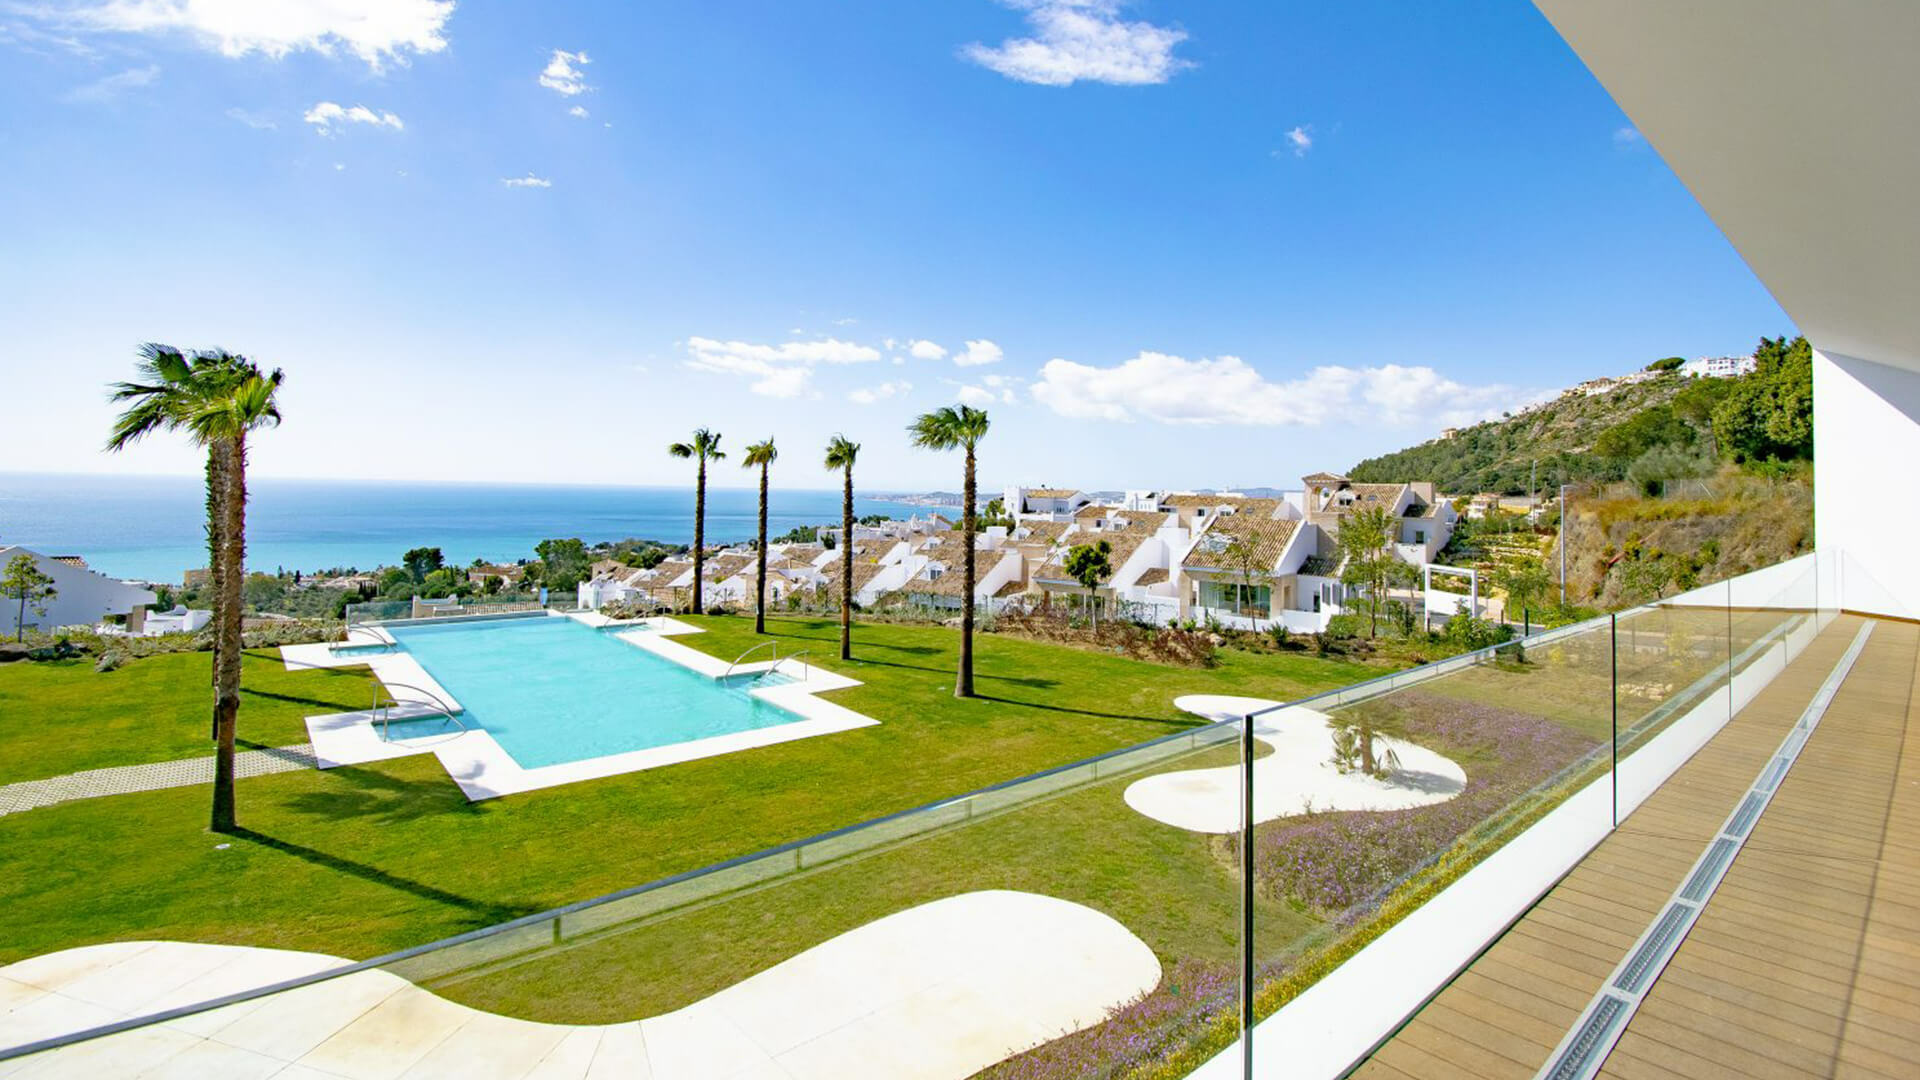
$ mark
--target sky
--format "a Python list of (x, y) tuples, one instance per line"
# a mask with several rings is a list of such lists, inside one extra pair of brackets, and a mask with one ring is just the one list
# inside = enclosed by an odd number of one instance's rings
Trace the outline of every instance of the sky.
[(105, 384), (129, 376), (139, 342), (233, 349), (286, 372), (282, 426), (254, 440), (257, 476), (682, 485), (690, 470), (664, 447), (705, 425), (735, 449), (771, 435), (781, 450), (775, 483), (828, 488), (821, 449), (836, 431), (864, 445), (857, 478), (869, 490), (957, 489), (958, 459), (911, 448), (904, 429), (915, 414), (959, 401), (987, 409), (993, 426), (980, 451), (981, 481), (1094, 489), (1283, 486), (1660, 357), (1737, 354), (1792, 325), (1670, 171), (1536, 10), (1523, 0), (1454, 4), (1069, 0), (739, 0), (727, 4), (406, 0), (0, 0), (0, 301), (11, 469), (192, 474), (196, 451), (165, 436), (113, 457), (99, 449), (112, 415)]

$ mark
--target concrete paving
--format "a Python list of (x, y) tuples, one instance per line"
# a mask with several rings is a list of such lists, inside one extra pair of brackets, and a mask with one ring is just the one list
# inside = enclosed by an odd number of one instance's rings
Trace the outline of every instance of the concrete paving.
[[(613, 1026), (571, 1026), (516, 1020), (451, 1003), (384, 971), (361, 971), (285, 992), (0, 1064), (0, 1078), (191, 1077), (195, 1080), (433, 1080), (599, 1080), (605, 1076), (672, 1080), (889, 1078), (893, 1080), (960, 1080), (1019, 1051), (1093, 1024), (1157, 986), (1162, 973), (1152, 950), (1113, 918), (1079, 904), (1026, 892), (984, 891), (953, 896), (893, 914), (841, 935), (683, 1009)], [(0, 1048), (323, 970), (346, 962), (317, 954), (174, 942), (129, 942), (68, 950), (0, 968)]]
[[(70, 801), (213, 783), (215, 757), (204, 757), (83, 771), (40, 780), (18, 782), (0, 787), (0, 816)], [(242, 751), (235, 754), (235, 776), (240, 779), (316, 767), (316, 759), (310, 743), (282, 747)]]
[[(1274, 751), (1253, 763), (1254, 803), (1257, 822), (1310, 812), (1394, 810), (1443, 802), (1463, 792), (1467, 776), (1457, 763), (1435, 752), (1400, 739), (1375, 737), (1376, 752), (1383, 756), (1390, 751), (1399, 763), (1384, 779), (1340, 770), (1332, 763), (1334, 730), (1326, 714), (1296, 705), (1255, 718), (1254, 737)], [(1237, 764), (1222, 767), (1162, 773), (1136, 781), (1125, 790), (1123, 798), (1134, 810), (1160, 821), (1197, 832), (1228, 833), (1239, 828), (1241, 771)], [(1176, 707), (1215, 720), (1227, 720), (1278, 707), (1279, 703), (1262, 699), (1214, 695), (1189, 695), (1175, 699)]]

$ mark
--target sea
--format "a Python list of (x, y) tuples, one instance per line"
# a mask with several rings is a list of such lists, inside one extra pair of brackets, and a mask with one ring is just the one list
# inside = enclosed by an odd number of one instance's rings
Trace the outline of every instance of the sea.
[[(392, 565), (411, 547), (439, 546), (451, 564), (534, 558), (534, 546), (542, 539), (576, 537), (590, 543), (638, 538), (684, 544), (692, 542), (693, 488), (382, 482), (249, 477), (248, 568), (270, 572)], [(140, 475), (0, 473), (0, 546), (20, 544), (50, 555), (80, 555), (92, 569), (113, 577), (167, 583), (179, 582), (187, 569), (206, 566), (204, 487), (202, 478)], [(775, 488), (770, 495), (769, 532), (776, 537), (796, 526), (838, 523), (841, 511), (840, 491)], [(757, 489), (709, 488), (705, 531), (709, 544), (751, 539), (757, 532)], [(906, 518), (943, 509), (856, 497), (856, 514)]]

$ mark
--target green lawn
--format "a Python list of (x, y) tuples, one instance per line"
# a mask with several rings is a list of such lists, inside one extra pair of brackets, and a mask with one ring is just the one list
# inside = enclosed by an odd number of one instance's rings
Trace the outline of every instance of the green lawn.
[[(1382, 669), (1294, 654), (1224, 653), (1218, 669), (1179, 669), (987, 634), (976, 639), (980, 700), (951, 698), (956, 634), (933, 626), (859, 625), (854, 663), (834, 660), (837, 627), (829, 620), (770, 620), (785, 652), (806, 646), (821, 663), (866, 682), (832, 697), (883, 722), (873, 727), (475, 804), (466, 801), (431, 756), (355, 768), (275, 774), (238, 785), (243, 833), (224, 851), (205, 829), (207, 791), (193, 788), (85, 801), (0, 817), (0, 908), (9, 914), (0, 963), (78, 944), (139, 937), (235, 942), (364, 957), (662, 877), (1183, 729), (1195, 722), (1170, 704), (1179, 693), (1221, 692), (1285, 698), (1356, 681)], [(881, 913), (970, 888), (1015, 886), (1087, 902), (1120, 918), (1165, 956), (1227, 956), (1237, 901), (1232, 879), (1208, 839), (1148, 821), (1124, 806), (1114, 781), (831, 867), (798, 882), (671, 919), (561, 954), (568, 959), (449, 988), (449, 993), (519, 1015), (578, 1020), (630, 1017), (683, 1003)], [(744, 617), (697, 619), (710, 632), (680, 639), (729, 660), (756, 639)], [(183, 699), (204, 699), (204, 687), (181, 685)], [(1307, 922), (1276, 909), (1272, 925)]]
[[(81, 770), (205, 756), (212, 752), (209, 730), (211, 711), (210, 652), (162, 654), (130, 663), (116, 671), (97, 674), (90, 659), (49, 662), (18, 662), (0, 667), (0, 784), (50, 777)], [(375, 688), (366, 668), (288, 671), (273, 648), (247, 651), (243, 661), (243, 695), (238, 730), (242, 749), (306, 743), (305, 716), (369, 708)]]

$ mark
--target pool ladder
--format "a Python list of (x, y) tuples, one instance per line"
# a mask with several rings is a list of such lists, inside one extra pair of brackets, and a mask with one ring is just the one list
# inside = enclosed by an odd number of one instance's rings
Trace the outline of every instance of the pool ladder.
[[(380, 680), (376, 687), (371, 711), (374, 715), (374, 721), (379, 727), (382, 741), (390, 741), (389, 730), (392, 710), (402, 706), (425, 706), (429, 710), (426, 716), (411, 715), (402, 717), (403, 722), (423, 719), (436, 713), (447, 718), (461, 734), (470, 730), (449, 706), (437, 694), (419, 687)], [(424, 696), (425, 700), (401, 701), (388, 692), (392, 689), (405, 689)]]
[(772, 649), (772, 661), (766, 668), (755, 674), (755, 681), (778, 669), (782, 663), (792, 660), (803, 660), (803, 680), (810, 675), (810, 649), (804, 649), (783, 657), (779, 653), (777, 640), (770, 640), (756, 644), (738, 656), (729, 665), (721, 677), (723, 682), (734, 674), (735, 670), (750, 656), (763, 649)]
[[(355, 625), (350, 624), (345, 627), (342, 641), (330, 645), (331, 652), (344, 648), (371, 648), (377, 646), (388, 652), (392, 651), (395, 643), (388, 636), (384, 636), (370, 626), (365, 624)], [(356, 643), (353, 636), (357, 630), (372, 640), (366, 642)]]

